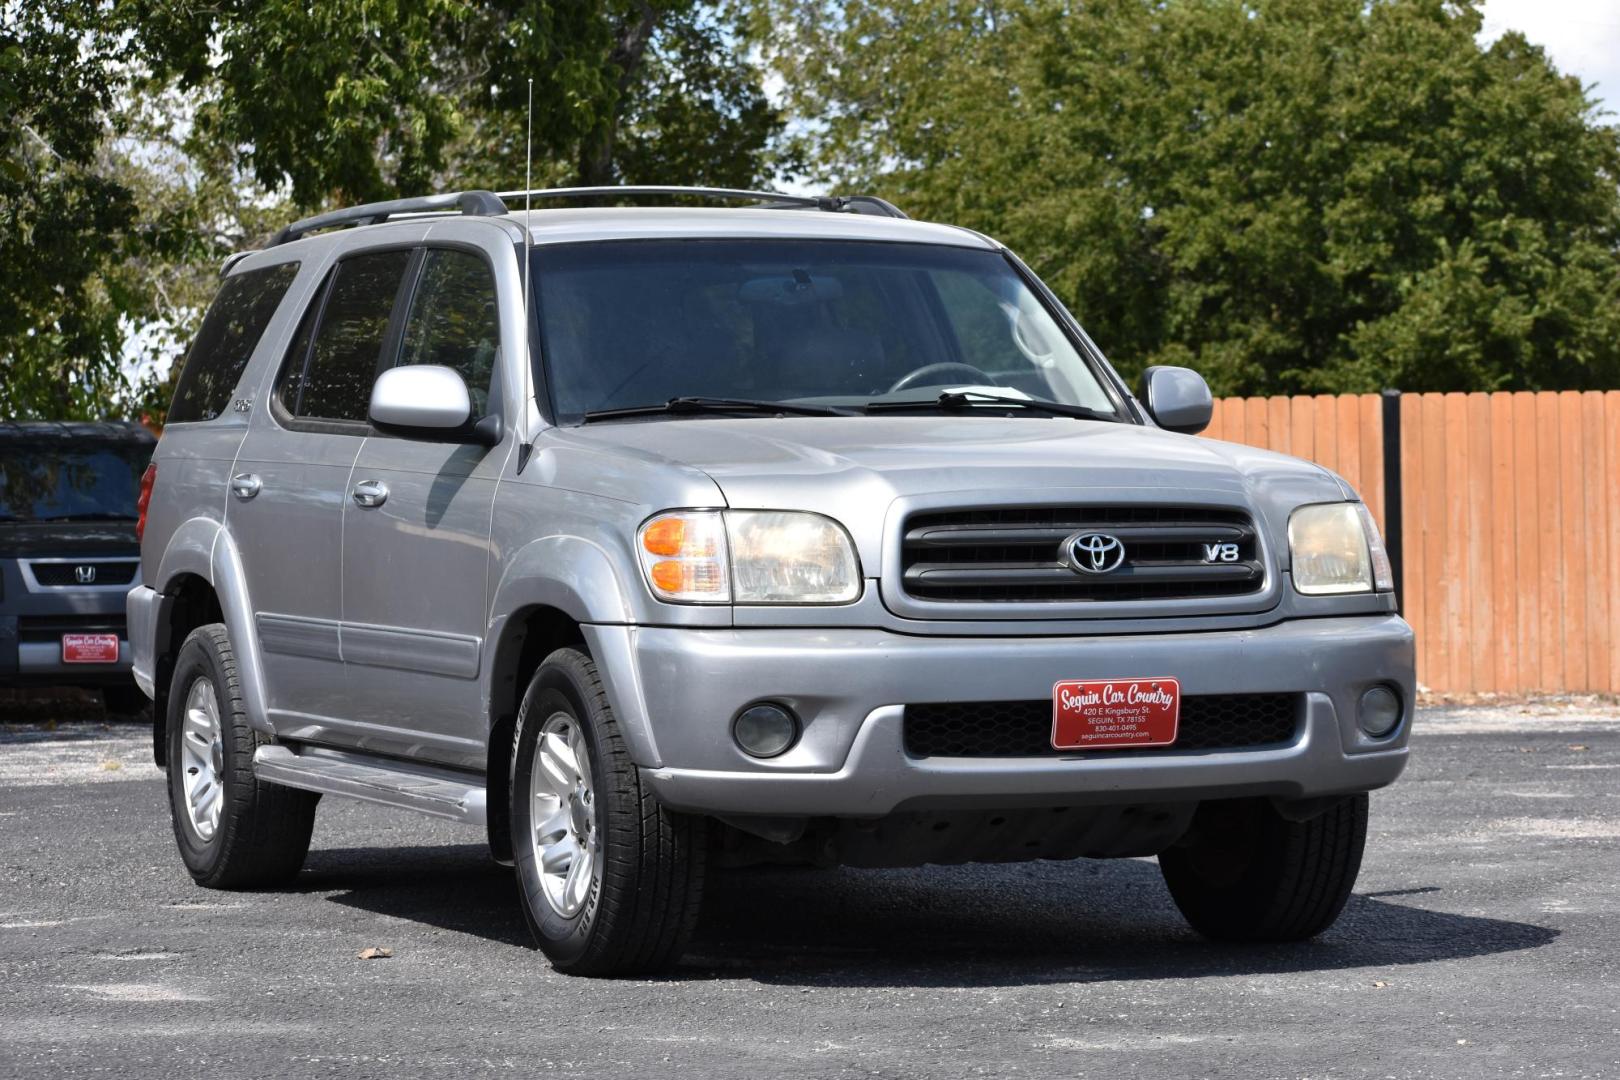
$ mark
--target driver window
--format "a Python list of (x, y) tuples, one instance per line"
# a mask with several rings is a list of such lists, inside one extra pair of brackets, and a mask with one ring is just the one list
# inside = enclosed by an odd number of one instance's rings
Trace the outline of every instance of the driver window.
[(461, 375), (469, 390), (474, 422), (488, 413), (499, 343), (499, 319), (493, 274), (483, 258), (469, 252), (447, 249), (429, 249), (426, 255), (405, 328), (399, 366), (429, 364), (447, 366)]

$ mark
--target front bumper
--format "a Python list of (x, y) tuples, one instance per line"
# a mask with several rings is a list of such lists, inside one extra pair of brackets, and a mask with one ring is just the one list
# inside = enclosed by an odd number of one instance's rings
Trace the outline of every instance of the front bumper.
[[(130, 681), (131, 649), (120, 618), (96, 618), (80, 623), (71, 619), (53, 620), (44, 632), (37, 625), (16, 616), (0, 615), (0, 687), (125, 685)], [(119, 638), (118, 660), (109, 662), (71, 663), (63, 661), (61, 634), (78, 632), (117, 633)]]
[[(676, 809), (717, 814), (883, 816), (896, 810), (1192, 800), (1249, 795), (1307, 798), (1368, 790), (1391, 783), (1405, 767), (1415, 685), (1412, 630), (1397, 616), (1382, 615), (1290, 621), (1262, 629), (1097, 637), (999, 638), (915, 637), (878, 630), (829, 629), (719, 630), (590, 626), (586, 634), (643, 775), (662, 801)], [(913, 758), (903, 749), (902, 724), (905, 704), (1040, 699), (1061, 679), (1177, 676), (1186, 695), (1290, 692), (1304, 695), (1304, 716), (1294, 743), (1261, 749), (1222, 751), (1106, 751), (1020, 758)], [(741, 753), (730, 737), (730, 721), (742, 707), (764, 698), (790, 705), (804, 721), (800, 743), (776, 760), (760, 761)], [(1393, 736), (1367, 739), (1354, 722), (1360, 692), (1376, 682), (1400, 687), (1406, 712)]]

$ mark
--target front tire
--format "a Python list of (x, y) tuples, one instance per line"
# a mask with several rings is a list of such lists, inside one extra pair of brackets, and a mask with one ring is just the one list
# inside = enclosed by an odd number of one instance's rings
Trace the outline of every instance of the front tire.
[(195, 883), (209, 888), (236, 889), (277, 885), (297, 875), (310, 844), (318, 795), (260, 781), (252, 771), (255, 748), (269, 740), (251, 728), (239, 687), (233, 650), (223, 624), (209, 624), (191, 632), (177, 656), (168, 702), (168, 785), (173, 828), (182, 860)]
[(516, 722), (511, 781), (511, 830), (515, 868), (526, 918), (537, 944), (558, 971), (585, 977), (654, 973), (675, 965), (689, 940), (700, 904), (706, 866), (706, 820), (667, 811), (643, 785), (607, 701), (593, 660), (578, 648), (564, 648), (550, 654), (531, 679)]
[(1244, 799), (1207, 802), (1200, 807), (1185, 839), (1159, 856), (1160, 869), (1176, 904), (1194, 930), (1211, 939), (1235, 941), (1301, 941), (1323, 932), (1337, 919), (1353, 888), (1362, 861), (1368, 820), (1368, 795), (1351, 795), (1309, 820), (1293, 821), (1279, 814), (1268, 799)]

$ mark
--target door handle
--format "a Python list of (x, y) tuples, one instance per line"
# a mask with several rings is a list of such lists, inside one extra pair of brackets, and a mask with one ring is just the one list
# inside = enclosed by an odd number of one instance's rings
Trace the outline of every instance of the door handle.
[(260, 492), (262, 484), (259, 476), (249, 473), (242, 473), (232, 476), (230, 483), (231, 492), (240, 500), (250, 500)]
[(376, 507), (382, 505), (387, 499), (389, 492), (388, 487), (383, 482), (376, 480), (365, 480), (356, 484), (353, 489), (352, 495), (356, 503), (363, 507)]

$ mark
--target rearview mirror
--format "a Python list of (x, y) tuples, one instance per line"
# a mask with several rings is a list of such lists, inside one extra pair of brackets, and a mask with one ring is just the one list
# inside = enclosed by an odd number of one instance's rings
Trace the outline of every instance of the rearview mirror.
[(1158, 425), (1164, 429), (1194, 435), (1205, 429), (1213, 419), (1213, 398), (1206, 382), (1198, 373), (1188, 368), (1169, 366), (1153, 366), (1146, 369), (1142, 379), (1140, 397), (1147, 410)]
[(455, 370), (441, 365), (410, 365), (386, 370), (374, 383), (369, 406), (369, 417), (378, 428), (402, 434), (441, 438), (465, 432), (469, 434), (467, 441), (485, 441), (469, 425), (472, 413), (471, 399), (465, 383)]

